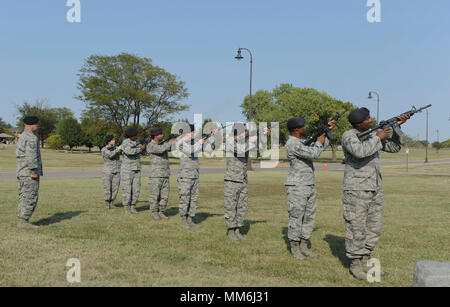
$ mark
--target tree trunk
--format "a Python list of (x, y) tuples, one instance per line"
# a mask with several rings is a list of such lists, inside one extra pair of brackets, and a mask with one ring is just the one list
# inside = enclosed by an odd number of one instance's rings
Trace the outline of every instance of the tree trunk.
[(332, 159), (333, 161), (337, 160), (337, 149), (336, 145), (332, 145), (331, 147), (332, 151)]

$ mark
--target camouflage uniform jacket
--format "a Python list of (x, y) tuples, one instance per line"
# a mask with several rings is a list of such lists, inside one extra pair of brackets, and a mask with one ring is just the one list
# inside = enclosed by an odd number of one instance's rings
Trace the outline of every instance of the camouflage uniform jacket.
[(111, 147), (105, 146), (101, 151), (104, 162), (103, 171), (104, 173), (115, 174), (120, 173), (121, 163), (120, 159), (121, 151), (115, 146)]
[(286, 144), (286, 148), (287, 158), (289, 161), (291, 168), (285, 183), (286, 186), (296, 186), (303, 185), (301, 186), (314, 185), (315, 183), (313, 160), (318, 158), (320, 155), (328, 145), (328, 140), (323, 144), (319, 142), (316, 142), (309, 146), (304, 145), (305, 140), (297, 138), (293, 136), (290, 136)]
[(403, 134), (399, 126), (394, 128), (392, 135), (388, 139), (381, 141), (374, 131), (367, 140), (362, 143), (356, 135), (360, 132), (356, 129), (352, 129), (343, 133), (342, 142), (343, 150), (345, 158), (345, 166), (343, 190), (370, 191), (376, 191), (382, 187), (382, 178), (379, 163), (379, 150), (392, 153), (400, 151), (402, 142)]
[(122, 169), (126, 169), (132, 171), (137, 171), (141, 170), (141, 162), (140, 157), (142, 153), (141, 148), (140, 149), (141, 144), (140, 143), (136, 141), (132, 141), (131, 139), (127, 139), (123, 141), (122, 146), (123, 159), (122, 164)]
[(150, 169), (149, 178), (166, 178), (170, 177), (170, 172), (168, 152), (171, 150), (171, 143), (167, 142), (161, 145), (156, 142), (152, 140), (147, 147), (147, 153), (150, 157), (150, 166), (149, 171)]
[(18, 162), (17, 173), (17, 177), (28, 177), (33, 174), (37, 174), (43, 177), (43, 170), (39, 142), (38, 138), (31, 131), (25, 130), (21, 135), (17, 143), (16, 148), (16, 155)]
[(247, 172), (248, 168), (247, 164), (248, 162), (249, 152), (253, 151), (257, 146), (256, 142), (248, 142), (242, 143), (237, 140), (233, 137), (228, 137), (226, 144), (226, 169), (224, 177), (224, 180), (245, 183), (243, 182), (247, 182)]
[[(189, 145), (189, 140), (187, 141), (182, 137), (180, 137), (176, 145), (177, 150), (180, 155), (180, 164), (178, 172), (178, 178), (184, 178), (195, 179), (199, 178), (199, 166), (198, 155), (203, 151), (203, 145), (200, 140), (196, 142), (192, 139)], [(214, 146), (214, 139), (215, 138), (211, 137), (204, 143), (209, 142), (212, 149)]]

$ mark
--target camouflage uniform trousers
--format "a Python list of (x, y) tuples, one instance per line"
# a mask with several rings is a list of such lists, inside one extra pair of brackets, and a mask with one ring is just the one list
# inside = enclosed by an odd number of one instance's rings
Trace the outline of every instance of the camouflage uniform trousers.
[(225, 221), (227, 229), (238, 228), (243, 227), (246, 215), (248, 204), (248, 182), (239, 182), (224, 180), (224, 197), (225, 217)]
[(122, 194), (123, 202), (123, 206), (133, 205), (137, 204), (140, 192), (141, 180), (141, 171), (123, 171), (122, 169), (121, 175), (121, 179), (123, 190)]
[(180, 201), (179, 208), (180, 216), (184, 216), (188, 215), (192, 217), (195, 216), (198, 204), (199, 192), (199, 178), (194, 179), (186, 178), (178, 178), (179, 199), (179, 203)]
[(310, 239), (314, 228), (316, 214), (317, 192), (315, 185), (308, 185), (306, 186), (299, 185), (295, 186), (286, 186), (289, 218), (288, 231), (288, 238), (293, 241), (308, 240)]
[(104, 198), (105, 202), (111, 202), (115, 201), (116, 198), (119, 190), (120, 185), (121, 175), (120, 173), (104, 173), (102, 174), (102, 178), (104, 189)]
[(345, 241), (346, 255), (349, 259), (355, 259), (360, 258), (365, 255), (371, 255), (380, 237), (383, 223), (384, 206), (383, 197), (383, 192), (381, 189), (377, 191), (344, 191), (343, 198), (343, 212), (346, 230), (346, 239)]
[(18, 217), (26, 220), (30, 219), (37, 205), (38, 201), (39, 190), (40, 180), (38, 179), (35, 180), (30, 177), (19, 177), (19, 198), (18, 213)]
[(150, 210), (153, 212), (162, 212), (166, 209), (169, 197), (170, 185), (168, 177), (154, 177), (156, 178), (149, 177), (149, 187), (150, 193), (149, 202)]

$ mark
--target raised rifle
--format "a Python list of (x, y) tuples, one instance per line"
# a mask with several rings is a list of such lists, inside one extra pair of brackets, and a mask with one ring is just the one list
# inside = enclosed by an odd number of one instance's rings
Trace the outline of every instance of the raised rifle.
[(169, 136), (158, 143), (158, 145), (161, 145), (171, 140), (172, 139), (174, 139), (178, 137), (180, 135), (176, 134), (170, 134)]
[[(398, 116), (397, 116), (384, 121), (382, 121), (375, 127), (365, 131), (357, 134), (358, 138), (362, 141), (367, 140), (371, 134), (373, 132), (382, 129), (388, 128), (392, 128), (396, 125), (397, 125), (400, 120)], [(430, 104), (426, 106), (419, 109), (412, 105), (412, 109), (402, 114), (410, 116), (412, 116), (417, 113), (421, 112), (426, 109), (431, 107), (432, 105)]]
[[(313, 133), (304, 143), (304, 145), (309, 146), (315, 142), (316, 142), (317, 138), (322, 135), (325, 134), (326, 136), (330, 141), (334, 140), (334, 136), (331, 134), (331, 130), (327, 121), (327, 123), (323, 125), (313, 132)], [(337, 122), (347, 111), (346, 109), (344, 112), (340, 113), (341, 114), (337, 113), (336, 114), (330, 121), (335, 121)]]

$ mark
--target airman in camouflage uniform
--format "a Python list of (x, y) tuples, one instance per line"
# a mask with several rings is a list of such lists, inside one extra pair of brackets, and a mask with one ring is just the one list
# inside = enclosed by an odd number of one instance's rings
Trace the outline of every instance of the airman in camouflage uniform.
[(121, 180), (123, 188), (123, 204), (126, 213), (137, 214), (136, 207), (140, 193), (141, 177), (141, 162), (140, 157), (145, 151), (146, 147), (145, 143), (141, 145), (137, 140), (137, 129), (133, 128), (129, 128), (126, 132), (127, 139), (123, 141), (122, 146), (123, 159), (121, 169)]
[(152, 140), (147, 147), (147, 153), (150, 157), (150, 166), (149, 181), (150, 195), (149, 204), (154, 220), (169, 219), (164, 213), (168, 203), (170, 187), (169, 181), (170, 177), (170, 172), (168, 152), (171, 151), (171, 146), (174, 141), (174, 139), (162, 144), (158, 143), (162, 141), (163, 137), (162, 129), (157, 128), (151, 131)]
[[(177, 142), (177, 150), (180, 155), (180, 163), (177, 181), (178, 181), (179, 197), (179, 210), (182, 221), (182, 227), (184, 228), (199, 227), (193, 220), (195, 216), (198, 204), (199, 190), (199, 166), (198, 155), (202, 152), (205, 141), (204, 137), (195, 143), (195, 136), (194, 125), (190, 125), (191, 132), (180, 136)], [(212, 146), (214, 143), (214, 138), (208, 138)]]
[[(379, 150), (392, 153), (398, 152), (401, 148), (403, 133), (398, 125), (393, 129), (378, 130), (362, 142), (356, 135), (371, 128), (373, 123), (367, 108), (361, 108), (351, 112), (348, 118), (354, 128), (344, 133), (342, 139), (343, 150), (345, 157), (345, 168), (343, 190), (343, 212), (346, 229), (346, 237), (345, 241), (346, 255), (352, 262), (350, 272), (356, 279), (365, 280), (369, 269), (366, 264), (370, 257), (380, 237), (382, 228), (384, 207), (382, 181), (379, 162)], [(402, 125), (410, 116), (403, 115), (398, 118)]]
[(255, 136), (248, 138), (248, 144), (246, 141), (247, 132), (244, 124), (236, 123), (232, 129), (234, 136), (227, 138), (226, 147), (226, 169), (224, 177), (224, 196), (225, 218), (228, 239), (233, 241), (240, 240), (247, 240), (241, 231), (244, 225), (248, 204), (248, 178), (247, 176), (249, 153), (257, 148), (257, 137)]
[[(288, 235), (290, 242), (292, 255), (297, 259), (305, 261), (307, 257), (314, 258), (320, 257), (308, 248), (308, 240), (310, 240), (313, 230), (316, 216), (317, 194), (315, 183), (313, 160), (318, 158), (328, 144), (328, 141), (323, 134), (310, 146), (306, 146), (301, 138), (306, 130), (305, 124), (306, 122), (303, 117), (289, 119), (287, 126), (291, 134), (286, 144), (287, 157), (289, 161), (291, 168), (285, 183), (287, 194), (288, 212), (289, 216)], [(336, 122), (332, 120), (329, 124), (331, 128), (334, 128)]]
[(39, 118), (32, 116), (24, 118), (25, 129), (19, 138), (16, 147), (16, 156), (18, 161), (17, 174), (19, 185), (18, 225), (19, 228), (25, 228), (34, 229), (39, 227), (35, 225), (32, 225), (29, 221), (37, 205), (39, 192), (40, 176), (43, 176), (43, 172), (41, 156), (38, 137), (33, 133), (38, 129)]
[(104, 189), (104, 199), (106, 203), (106, 208), (110, 209), (117, 196), (119, 190), (120, 182), (120, 175), (121, 163), (120, 158), (122, 147), (120, 146), (116, 147), (114, 137), (113, 135), (108, 135), (105, 140), (107, 146), (103, 147), (101, 151), (104, 160), (104, 164), (102, 174), (102, 178)]

